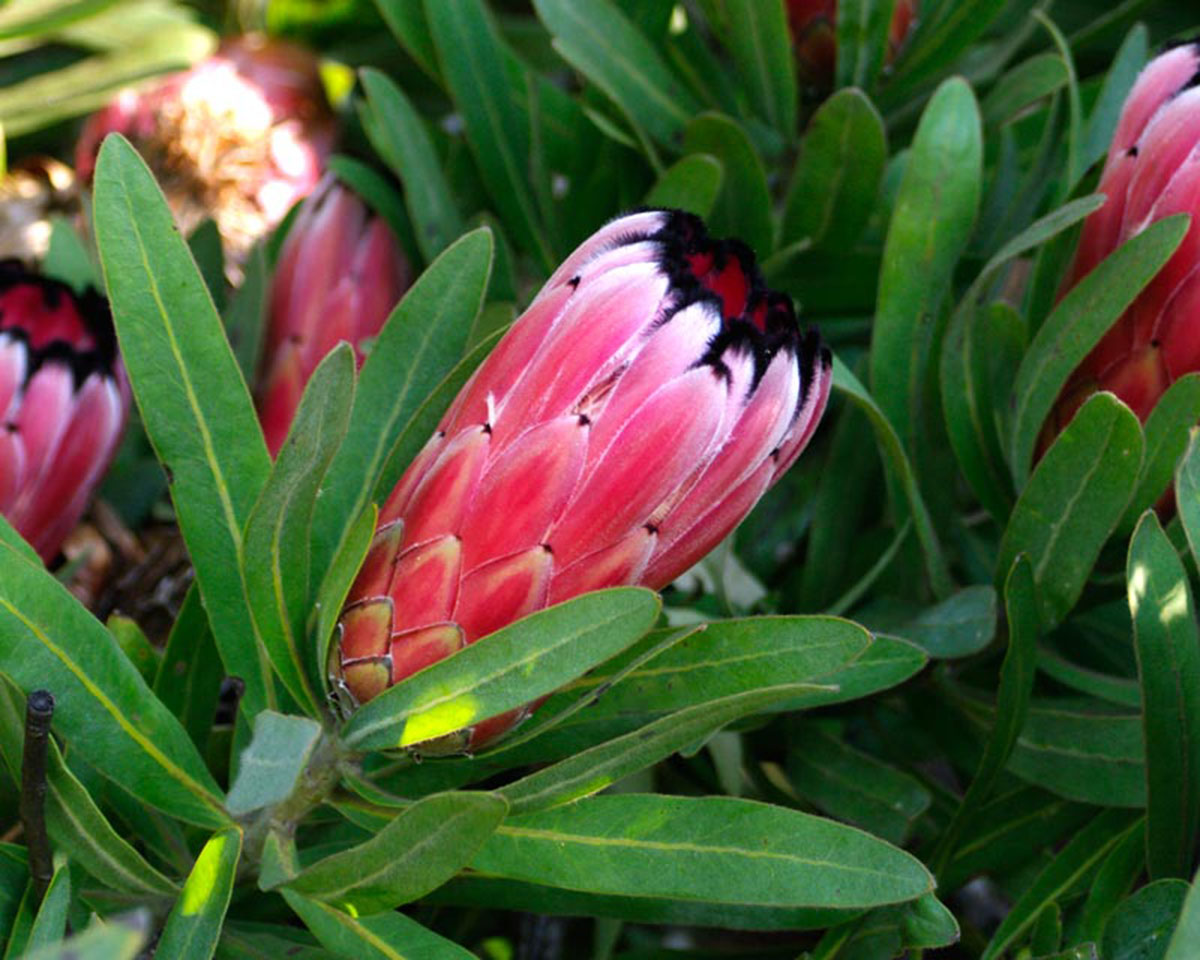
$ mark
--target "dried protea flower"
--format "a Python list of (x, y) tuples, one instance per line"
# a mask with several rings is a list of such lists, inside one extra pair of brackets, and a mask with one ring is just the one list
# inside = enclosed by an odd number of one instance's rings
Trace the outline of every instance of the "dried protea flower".
[(75, 173), (64, 164), (49, 157), (35, 157), (23, 161), (0, 179), (0, 260), (12, 258), (36, 262), (44, 257), (48, 249), (54, 215), (74, 218), (79, 212), (81, 202)]
[(1187, 234), (1173, 255), (1070, 377), (1043, 431), (1040, 446), (1044, 450), (1095, 390), (1114, 392), (1144, 422), (1167, 387), (1187, 373), (1200, 370), (1200, 85), (1200, 44), (1176, 47), (1152, 61), (1138, 78), (1125, 103), (1097, 191), (1107, 196), (1106, 204), (1086, 219), (1074, 261), (1061, 287), (1064, 294), (1111, 252), (1154, 222), (1174, 214), (1189, 213), (1193, 218)]
[[(838, 0), (787, 0), (787, 11), (801, 83), (822, 92), (832, 87), (836, 68), (837, 46), (836, 20)], [(910, 33), (917, 15), (918, 0), (896, 0), (889, 29), (886, 63), (891, 64), (902, 49)]]
[(258, 407), (268, 447), (273, 456), (285, 440), (304, 387), (321, 360), (335, 345), (344, 340), (354, 344), (359, 365), (364, 360), (363, 344), (378, 334), (391, 311), (411, 282), (411, 270), (401, 247), (383, 219), (370, 214), (363, 202), (329, 174), (305, 204), (289, 231), (273, 278), (269, 321)]
[(183, 230), (187, 232), (211, 216), (218, 226), (235, 282), (252, 243), (276, 226), (291, 206), (315, 187), (335, 138), (335, 120), (324, 93), (315, 55), (289, 43), (252, 36), (227, 39), (214, 55), (187, 71), (167, 77), (147, 89), (123, 92), (114, 102), (88, 120), (76, 148), (76, 165), (80, 176), (90, 180), (101, 141), (112, 131), (129, 137), (155, 173)]
[(0, 408), (4, 424), (0, 434), (0, 511), (48, 562), (56, 555), (63, 540), (80, 518), (114, 454), (124, 426), (130, 396), (106, 302), (94, 291), (78, 297), (64, 284), (28, 273), (17, 261), (0, 262)]
[[(376, 538), (341, 618), (340, 678), (359, 702), (516, 619), (589, 590), (626, 584), (663, 588), (723, 539), (805, 448), (822, 414), (830, 385), (830, 358), (816, 334), (802, 335), (788, 297), (766, 289), (748, 248), (736, 241), (714, 241), (697, 217), (675, 211), (651, 211), (619, 218), (586, 241), (556, 272), (455, 400), (437, 431), (383, 504)], [(509, 729), (524, 713), (519, 711), (482, 722), (453, 740), (453, 746), (476, 748)]]

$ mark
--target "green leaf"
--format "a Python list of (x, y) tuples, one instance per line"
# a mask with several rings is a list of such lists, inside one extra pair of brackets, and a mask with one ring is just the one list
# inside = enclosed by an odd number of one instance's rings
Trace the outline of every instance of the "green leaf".
[(704, 218), (709, 216), (718, 198), (724, 179), (723, 167), (718, 159), (706, 153), (695, 153), (683, 157), (661, 175), (647, 196), (645, 202), (648, 207), (683, 209)]
[(244, 567), (243, 525), (270, 469), (270, 461), (250, 398), (211, 301), (151, 173), (127, 141), (117, 135), (104, 141), (96, 169), (94, 213), (96, 236), (125, 365), (149, 437), (168, 475), (180, 527), (189, 549), (214, 635), (227, 671), (245, 682), (242, 706), (251, 715), (273, 702), (268, 664), (255, 639), (240, 572)]
[(1170, 486), (1176, 469), (1187, 447), (1190, 430), (1200, 419), (1200, 373), (1188, 373), (1176, 380), (1160, 397), (1144, 424), (1145, 454), (1139, 483), (1122, 521), (1121, 528), (1131, 530), (1145, 510), (1153, 506)]
[(1110, 809), (1099, 814), (1068, 843), (1037, 875), (1000, 924), (982, 956), (982, 960), (994, 960), (1015, 944), (1020, 936), (1030, 928), (1046, 905), (1060, 899), (1093, 870), (1121, 840), (1125, 829), (1135, 817), (1128, 811)]
[(935, 594), (944, 598), (952, 591), (952, 581), (927, 508), (921, 495), (913, 469), (897, 431), (871, 395), (835, 354), (833, 365), (833, 388), (843, 393), (868, 416), (889, 469), (907, 496), (915, 528), (924, 553), (927, 573)]
[(90, 287), (98, 287), (102, 284), (99, 272), (89, 250), (72, 224), (64, 216), (52, 216), (51, 221), (51, 230), (48, 248), (42, 263), (42, 270), (45, 275), (61, 280), (71, 286), (78, 294)]
[(223, 308), (226, 290), (224, 255), (219, 230), (215, 221), (207, 217), (187, 236), (187, 244), (200, 272), (210, 296), (219, 312)]
[(836, 9), (836, 37), (835, 86), (840, 88), (851, 87), (869, 88), (874, 84), (884, 66), (888, 51), (890, 27), (893, 16), (894, 0), (840, 0)]
[(530, 774), (500, 789), (499, 794), (507, 800), (513, 815), (533, 812), (563, 805), (598, 792), (636, 772), (647, 768), (676, 752), (704, 740), (729, 723), (806, 692), (805, 684), (791, 684), (756, 690), (717, 699), (675, 712), (623, 736), (616, 738)]
[(228, 794), (226, 806), (231, 814), (239, 816), (284, 800), (292, 791), (306, 767), (321, 734), (321, 724), (308, 718), (263, 711), (255, 717), (253, 737), (241, 757), (236, 778)]
[[(490, 232), (483, 228), (463, 236), (426, 269), (400, 302), (381, 331), (360, 372), (347, 434), (326, 475), (313, 517), (313, 571), (323, 571), (342, 550), (354, 524), (373, 499), (386, 497), (400, 473), (389, 468), (393, 451), (420, 424), (419, 445), (424, 443), (449, 399), (433, 406), (434, 396), (445, 396), (441, 383), (456, 374), (471, 327), (481, 307), (490, 272), (493, 245)], [(419, 447), (409, 443), (404, 467)]]
[(1139, 22), (1128, 33), (1114, 57), (1086, 124), (1080, 149), (1080, 170), (1087, 171), (1106, 154), (1116, 129), (1120, 112), (1137, 76), (1149, 58), (1149, 42), (1147, 27)]
[(857, 749), (811, 722), (795, 728), (786, 765), (790, 781), (800, 795), (824, 813), (863, 828), (895, 844), (903, 844), (916, 821), (930, 805), (932, 798), (928, 791), (913, 777)]
[(328, 663), (330, 647), (335, 629), (350, 590), (371, 546), (377, 525), (378, 509), (371, 503), (348, 528), (340, 548), (331, 561), (317, 592), (313, 611), (316, 621), (313, 631), (313, 656), (311, 668), (318, 673), (321, 690), (325, 695), (329, 694), (330, 674)]
[[(116, 832), (85, 788), (64, 763), (57, 744), (50, 738), (47, 757), (47, 788), (44, 807), (48, 833), (55, 847), (64, 851), (93, 877), (117, 891), (141, 897), (171, 895), (176, 889), (174, 884), (148, 863), (139, 852)], [(0, 750), (12, 781), (20, 783), (24, 741), (25, 697), (4, 677), (0, 676)]]
[(1184, 903), (1177, 926), (1168, 945), (1164, 960), (1190, 960), (1190, 954), (1194, 952), (1195, 944), (1200, 941), (1200, 872), (1193, 879), (1190, 889)]
[(724, 5), (729, 31), (727, 41), (738, 77), (756, 113), (763, 119), (787, 142), (793, 138), (796, 127), (797, 99), (797, 80), (790, 32), (783, 0), (726, 0)]
[(285, 889), (281, 892), (288, 903), (325, 947), (345, 960), (475, 960), (475, 954), (441, 937), (399, 912), (384, 913), (368, 917), (353, 917), (339, 910)]
[(509, 83), (501, 42), (481, 0), (425, 0), (425, 14), (438, 52), (442, 74), (464, 123), (467, 142), (471, 148), (481, 178), (510, 235), (525, 249), (540, 258), (543, 266), (551, 270), (555, 261), (542, 231), (530, 185), (531, 176), (529, 130), (522, 124)]
[(60, 861), (56, 866), (35, 917), (25, 945), (25, 956), (54, 945), (64, 937), (65, 933), (71, 899), (71, 882), (69, 865), (64, 861)]
[(242, 831), (232, 826), (213, 834), (201, 851), (176, 903), (168, 917), (155, 950), (155, 960), (208, 960), (214, 954), (230, 900), (242, 847)]
[(154, 693), (167, 709), (179, 720), (197, 748), (203, 751), (208, 743), (224, 674), (198, 588), (193, 582), (187, 591), (169, 635), (153, 684)]
[(432, 79), (439, 79), (436, 60), (436, 52), (425, 16), (422, 0), (376, 0), (376, 7), (403, 48)]
[(824, 102), (814, 114), (802, 142), (801, 151), (789, 188), (782, 222), (781, 243), (784, 247), (808, 239), (814, 247), (840, 252), (857, 243), (876, 204), (887, 157), (887, 141), (882, 119), (873, 104), (859, 89), (842, 89)]
[(11, 5), (0, 12), (0, 39), (11, 39), (21, 37), (37, 37), (62, 29), (75, 22), (94, 16), (113, 4), (116, 0), (25, 0), (23, 2)]
[(709, 224), (717, 235), (735, 236), (746, 242), (759, 257), (764, 257), (774, 249), (773, 227), (771, 219), (771, 203), (765, 170), (761, 158), (743, 128), (733, 119), (715, 112), (698, 114), (687, 126), (683, 144), (685, 153), (705, 153), (717, 158), (725, 173), (723, 187)]
[(980, 105), (985, 128), (992, 130), (1017, 119), (1032, 105), (1061, 89), (1068, 82), (1068, 70), (1062, 58), (1056, 53), (1047, 52), (1034, 55), (1007, 71), (996, 83)]
[(183, 820), (205, 826), (222, 826), (228, 819), (221, 809), (217, 787), (184, 730), (154, 695), (106, 629), (89, 615), (54, 577), (6, 544), (0, 544), (0, 633), (7, 639), (0, 647), (0, 668), (27, 694), (38, 688), (53, 690), (57, 703), (53, 725), (69, 744), (85, 751), (91, 765), (153, 806)]
[(245, 532), (244, 579), (257, 639), (289, 694), (312, 716), (322, 716), (323, 704), (312, 668), (316, 665), (305, 642), (310, 590), (310, 544), (314, 515), (323, 479), (348, 429), (355, 392), (355, 359), (353, 347), (343, 341), (323, 359), (311, 376), (270, 475), (247, 522)]
[(124, 654), (139, 671), (148, 683), (152, 683), (159, 667), (159, 653), (133, 619), (117, 614), (111, 614), (105, 624)]
[(358, 710), (343, 731), (346, 744), (356, 750), (380, 749), (409, 746), (449, 734), (543, 696), (629, 646), (652, 626), (659, 613), (659, 599), (652, 592), (636, 588), (618, 588), (587, 594), (531, 615), (484, 638), (388, 689)]
[(937, 5), (931, 16), (922, 11), (921, 22), (910, 40), (910, 45), (898, 62), (895, 74), (888, 87), (888, 104), (893, 105), (911, 96), (924, 85), (947, 71), (988, 28), (1007, 6), (1006, 0), (958, 0)]
[(257, 378), (269, 312), (270, 273), (264, 244), (257, 244), (250, 252), (244, 265), (241, 284), (233, 294), (222, 316), (226, 333), (245, 381), (252, 385)]
[(1018, 371), (1012, 395), (1015, 411), (1010, 448), (1010, 464), (1020, 487), (1027, 479), (1039, 434), (1069, 376), (1177, 248), (1187, 230), (1187, 216), (1177, 216), (1158, 221), (1125, 243), (1071, 289), (1039, 328)]
[(462, 221), (441, 165), (423, 121), (401, 89), (386, 75), (372, 68), (363, 68), (361, 78), (369, 106), (368, 118), (363, 126), (379, 154), (404, 185), (405, 202), (414, 227), (418, 247), (426, 262), (430, 262), (462, 233)]
[(1142, 460), (1142, 435), (1136, 416), (1110, 393), (1093, 394), (1042, 458), (1014, 508), (1001, 541), (997, 570), (1006, 570), (1018, 554), (1027, 553), (1032, 562), (1041, 622), (1047, 629), (1061, 622), (1077, 601), (1105, 542), (1119, 523), (1135, 487)]
[(960, 77), (945, 81), (930, 101), (920, 120), (897, 196), (885, 246), (876, 313), (872, 330), (870, 376), (873, 394), (912, 457), (915, 453), (926, 408), (925, 389), (938, 312), (953, 276), (954, 269), (969, 240), (978, 211), (982, 177), (982, 141), (978, 108), (970, 87)]
[(534, 0), (534, 9), (554, 38), (554, 47), (566, 60), (620, 107), (632, 122), (663, 144), (672, 145), (697, 109), (695, 102), (663, 60), (655, 46), (608, 0), (592, 0), (584, 7), (571, 0)]
[(1140, 819), (1127, 829), (1120, 841), (1108, 855), (1098, 869), (1084, 904), (1080, 918), (1077, 939), (1101, 942), (1105, 928), (1113, 912), (1145, 869), (1145, 821)]
[(1153, 512), (1147, 510), (1130, 541), (1127, 565), (1128, 599), (1134, 627), (1134, 643), (1141, 686), (1147, 784), (1147, 864), (1151, 878), (1189, 877), (1200, 823), (1200, 633), (1186, 569)]
[(597, 796), (548, 811), (509, 818), (485, 843), (471, 867), (487, 875), (583, 892), (789, 909), (806, 908), (856, 909), (911, 900), (931, 891), (932, 879), (921, 864), (906, 853), (855, 829), (788, 809), (731, 798), (699, 798), (630, 794)]
[(287, 884), (287, 889), (330, 904), (357, 916), (388, 911), (421, 897), (443, 884), (466, 865), (504, 818), (508, 805), (499, 795), (487, 793), (445, 793), (427, 797), (408, 807), (369, 841), (316, 862)]
[(1185, 880), (1161, 879), (1142, 888), (1123, 902), (1113, 913), (1105, 930), (1102, 953), (1104, 960), (1162, 960), (1168, 953), (1170, 936), (1179, 921), (1189, 890), (1189, 885)]
[(975, 585), (960, 590), (942, 602), (925, 609), (913, 620), (898, 631), (906, 639), (918, 645), (935, 658), (955, 658), (969, 656), (985, 648), (994, 637), (996, 628), (996, 593), (992, 587)]
[(1193, 559), (1200, 563), (1200, 429), (1192, 429), (1187, 449), (1176, 470), (1176, 501), (1181, 521)]
[(84, 932), (25, 955), (23, 960), (136, 960), (148, 940), (144, 927), (148, 921), (143, 914), (134, 914), (131, 924), (118, 919), (108, 923), (96, 920)]

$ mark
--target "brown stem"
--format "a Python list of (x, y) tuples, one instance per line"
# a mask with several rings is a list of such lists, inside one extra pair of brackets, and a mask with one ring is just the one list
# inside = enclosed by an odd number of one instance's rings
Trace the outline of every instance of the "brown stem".
[(36, 908), (40, 904), (53, 875), (53, 859), (45, 822), (45, 798), (47, 790), (47, 755), (51, 720), (55, 706), (54, 696), (47, 690), (35, 690), (28, 695), (27, 702), (21, 784), (20, 808), (28, 854), (28, 862)]

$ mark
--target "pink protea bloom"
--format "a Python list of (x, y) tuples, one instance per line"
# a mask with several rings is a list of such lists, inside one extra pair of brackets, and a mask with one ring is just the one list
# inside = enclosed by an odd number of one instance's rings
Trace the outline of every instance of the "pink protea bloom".
[(279, 223), (293, 204), (308, 194), (318, 182), (335, 139), (336, 124), (320, 78), (318, 59), (309, 51), (288, 43), (250, 35), (226, 39), (215, 54), (186, 71), (169, 76), (146, 88), (126, 91), (86, 122), (76, 147), (76, 169), (85, 181), (92, 177), (100, 143), (112, 131), (127, 135), (153, 169), (183, 229), (188, 232), (208, 216), (215, 219), (235, 273), (252, 243)]
[[(837, 47), (836, 20), (838, 0), (787, 0), (787, 12), (801, 83), (826, 91), (832, 85), (836, 67)], [(910, 33), (917, 15), (918, 0), (897, 0), (889, 27), (887, 63), (892, 63), (903, 47)]]
[(335, 345), (344, 340), (354, 345), (359, 365), (365, 358), (361, 347), (379, 332), (391, 311), (411, 282), (411, 268), (397, 240), (381, 217), (371, 215), (362, 201), (329, 174), (297, 215), (281, 251), (272, 284), (269, 320), (257, 406), (269, 450), (274, 456), (285, 439), (304, 387), (321, 360)]
[(1114, 392), (1144, 422), (1165, 390), (1180, 376), (1200, 369), (1200, 85), (1200, 45), (1190, 44), (1173, 48), (1150, 63), (1140, 74), (1125, 103), (1097, 191), (1107, 196), (1106, 204), (1085, 221), (1076, 255), (1060, 291), (1064, 294), (1116, 248), (1157, 220), (1179, 213), (1192, 214), (1191, 227), (1176, 252), (1070, 377), (1043, 431), (1040, 448), (1044, 450), (1094, 391)]
[[(626, 584), (663, 588), (721, 541), (804, 449), (820, 420), (830, 388), (830, 357), (815, 331), (802, 336), (789, 298), (766, 289), (749, 250), (738, 241), (713, 241), (698, 218), (681, 212), (656, 210), (620, 217), (597, 232), (562, 264), (454, 401), (439, 428), (399, 481), (382, 508), (377, 535), (343, 612), (339, 645), (341, 680), (359, 702), (525, 615), (587, 591)], [(485, 721), (454, 739), (453, 747), (479, 747), (507, 730), (526, 715), (529, 708)]]
[(27, 272), (16, 260), (0, 261), (0, 411), (4, 428), (0, 430), (0, 512), (34, 547), (46, 562), (53, 559), (66, 535), (76, 526), (115, 452), (127, 417), (129, 394), (107, 305), (94, 291), (77, 298), (66, 285)]

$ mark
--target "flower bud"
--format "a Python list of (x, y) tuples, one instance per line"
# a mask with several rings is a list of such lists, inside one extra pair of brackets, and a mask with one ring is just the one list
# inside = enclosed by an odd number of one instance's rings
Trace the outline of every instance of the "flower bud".
[(240, 279), (240, 267), (253, 242), (276, 226), (294, 203), (308, 194), (318, 181), (335, 137), (335, 120), (324, 93), (316, 57), (299, 46), (254, 36), (241, 36), (224, 41), (216, 53), (186, 72), (174, 74), (143, 90), (128, 90), (86, 122), (76, 149), (76, 166), (81, 178), (91, 180), (100, 144), (106, 135), (116, 131), (128, 137), (151, 166), (185, 234), (211, 216), (218, 225), (234, 280)]
[(93, 291), (77, 298), (66, 285), (28, 273), (16, 260), (0, 261), (0, 409), (4, 423), (0, 435), (0, 511), (46, 561), (53, 560), (64, 538), (79, 520), (113, 456), (122, 433), (128, 409), (129, 395), (106, 302)]
[(1099, 390), (1114, 392), (1144, 422), (1163, 393), (1180, 376), (1200, 369), (1200, 205), (1200, 77), (1200, 45), (1192, 44), (1174, 48), (1151, 62), (1139, 76), (1124, 105), (1097, 190), (1106, 196), (1106, 204), (1085, 220), (1076, 256), (1059, 293), (1064, 294), (1114, 250), (1155, 221), (1180, 213), (1191, 213), (1192, 223), (1179, 248), (1069, 378), (1044, 429), (1039, 447), (1044, 450), (1066, 425), (1089, 395)]
[[(766, 289), (748, 248), (736, 241), (712, 241), (699, 218), (681, 212), (655, 210), (622, 217), (605, 226), (565, 261), (459, 394), (432, 438), (411, 464), (381, 509), (378, 533), (343, 612), (339, 644), (341, 680), (359, 702), (521, 617), (590, 590), (629, 584), (663, 588), (726, 536), (806, 446), (825, 408), (830, 384), (830, 356), (815, 332), (802, 336), (789, 298)], [(452, 746), (478, 747), (509, 729), (528, 711), (517, 711), (465, 730)]]
[[(832, 87), (836, 70), (837, 40), (836, 24), (837, 0), (787, 0), (787, 12), (800, 79), (802, 85), (826, 92)], [(886, 63), (891, 64), (899, 53), (908, 37), (916, 19), (918, 4), (917, 0), (896, 0), (889, 29)]]
[(281, 251), (272, 284), (269, 318), (257, 407), (269, 450), (274, 456), (285, 439), (305, 385), (324, 356), (342, 340), (354, 345), (359, 366), (364, 361), (364, 343), (377, 335), (412, 279), (409, 263), (390, 229), (380, 217), (370, 214), (363, 202), (328, 173), (295, 219)]

